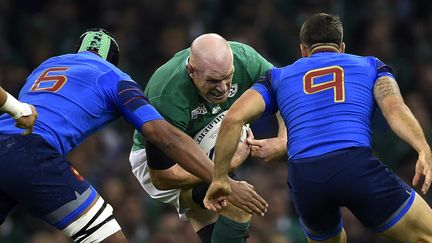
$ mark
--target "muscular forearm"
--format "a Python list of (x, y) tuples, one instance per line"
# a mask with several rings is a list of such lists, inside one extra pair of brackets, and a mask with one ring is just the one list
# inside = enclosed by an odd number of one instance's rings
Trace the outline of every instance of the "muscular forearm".
[(283, 119), (279, 111), (278, 113), (277, 111), (276, 116), (278, 124), (278, 138), (279, 138), (285, 141), (286, 144), (287, 138), (287, 132), (285, 124)]
[(377, 80), (374, 86), (374, 96), (384, 116), (392, 129), (398, 136), (409, 144), (418, 152), (422, 151), (429, 148), (422, 130), (417, 120), (409, 109), (405, 104), (399, 90), (399, 88), (396, 82), (393, 78), (384, 75)]
[(404, 104), (396, 104), (392, 106), (390, 111), (384, 114), (389, 124), (392, 129), (398, 136), (409, 144), (418, 152), (429, 148), (425, 137), (423, 131), (418, 122), (408, 107)]
[(187, 171), (203, 180), (203, 181), (210, 182), (212, 181), (213, 167), (213, 163), (205, 154), (197, 144), (188, 136), (186, 134), (175, 128), (167, 122), (163, 120), (158, 120), (145, 123), (142, 130), (143, 135), (148, 139), (167, 155), (171, 159)]
[(186, 136), (180, 136), (177, 133), (176, 140), (171, 142), (164, 146), (163, 151), (172, 159), (187, 171), (207, 182), (211, 182), (212, 180), (213, 164), (204, 153), (200, 148), (190, 137)]
[(202, 180), (188, 172), (182, 168), (177, 164), (172, 167), (168, 169), (164, 170), (156, 170), (150, 169), (150, 174), (152, 182), (157, 189), (161, 190), (165, 190), (181, 188), (183, 189), (192, 187), (202, 181)]
[(278, 129), (278, 137), (277, 137), (279, 140), (277, 151), (275, 157), (277, 159), (279, 159), (286, 155), (287, 151), (287, 131), (284, 120), (283, 119), (279, 111), (276, 115), (276, 116), (278, 123), (279, 128)]
[(215, 149), (216, 152), (215, 157), (215, 162), (214, 175), (215, 179), (220, 179), (226, 177), (231, 168), (231, 160), (232, 160), (236, 150), (238, 142), (240, 139), (242, 128), (245, 123), (231, 119), (226, 116), (222, 122), (220, 130), (218, 136)]

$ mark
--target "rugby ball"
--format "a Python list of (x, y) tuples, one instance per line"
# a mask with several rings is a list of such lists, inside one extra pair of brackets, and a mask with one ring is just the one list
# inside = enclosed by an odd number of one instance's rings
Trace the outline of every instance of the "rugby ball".
[[(210, 159), (214, 161), (214, 149), (216, 142), (217, 137), (223, 117), (224, 117), (227, 111), (225, 111), (217, 116), (195, 135), (194, 138), (195, 142), (197, 142)], [(243, 126), (241, 137), (239, 142), (245, 142), (248, 135), (250, 129), (249, 124)]]

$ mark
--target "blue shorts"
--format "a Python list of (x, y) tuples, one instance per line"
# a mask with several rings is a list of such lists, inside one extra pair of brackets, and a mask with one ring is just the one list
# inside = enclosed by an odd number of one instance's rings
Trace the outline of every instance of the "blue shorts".
[(376, 232), (381, 232), (387, 230), (399, 221), (409, 209), (414, 201), (415, 191), (405, 183), (386, 166), (373, 156), (369, 148), (361, 147), (357, 148), (350, 148), (333, 152), (320, 156), (309, 158), (289, 161), (288, 174), (288, 182), (292, 199), (306, 235), (313, 240), (326, 240), (339, 234), (342, 229), (342, 223), (340, 207), (347, 207), (365, 227), (369, 227)]
[(42, 137), (35, 135), (22, 136), (20, 135), (0, 135), (0, 223), (2, 223), (13, 208), (19, 204), (28, 210), (31, 214), (44, 220), (59, 229), (63, 229), (86, 209), (97, 198), (97, 193), (73, 168), (66, 158), (45, 141)]

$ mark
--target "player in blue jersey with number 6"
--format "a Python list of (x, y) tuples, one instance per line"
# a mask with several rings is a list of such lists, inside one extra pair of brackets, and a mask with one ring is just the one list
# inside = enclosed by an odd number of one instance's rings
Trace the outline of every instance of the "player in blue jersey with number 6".
[(300, 47), (303, 58), (288, 66), (271, 70), (233, 105), (223, 120), (216, 145), (215, 172), (213, 181), (204, 200), (206, 207), (215, 210), (223, 205), (230, 190), (230, 186), (226, 183), (230, 160), (235, 150), (242, 126), (263, 115), (274, 113), (279, 110), (286, 124), (288, 136), (289, 176), (288, 181), (292, 199), (309, 242), (347, 242), (339, 207), (347, 207), (363, 225), (383, 236), (401, 242), (432, 242), (432, 211), (424, 199), (375, 157), (371, 151), (371, 120), (377, 104), (393, 131), (419, 153), (412, 184), (416, 186), (424, 176), (421, 191), (424, 195), (428, 191), (431, 181), (432, 157), (430, 148), (418, 122), (404, 102), (395, 79), (392, 69), (376, 58), (345, 54), (342, 23), (338, 17), (321, 13), (308, 19), (303, 25), (300, 32)]
[[(86, 180), (81, 177), (67, 160), (66, 155), (86, 138), (116, 119), (122, 116), (139, 131), (174, 161), (190, 172), (206, 181), (210, 182), (212, 177), (213, 164), (191, 138), (165, 121), (162, 117), (148, 102), (138, 85), (126, 74), (116, 67), (119, 57), (119, 47), (111, 35), (103, 29), (92, 29), (85, 32), (78, 40), (74, 54), (69, 54), (53, 57), (45, 61), (31, 73), (20, 93), (19, 98), (21, 102), (31, 104), (37, 109), (39, 116), (34, 125), (33, 135), (21, 136), (22, 129), (15, 127), (15, 120), (9, 115), (0, 116), (0, 224), (4, 221), (9, 212), (19, 204), (25, 208), (32, 214), (62, 231), (76, 242), (100, 242), (121, 243), (127, 241), (113, 215), (113, 209)], [(236, 185), (249, 199), (256, 198), (257, 193), (246, 185)], [(4, 109), (14, 115), (10, 109)], [(29, 128), (23, 124), (20, 128)], [(38, 114), (34, 112), (33, 118)]]

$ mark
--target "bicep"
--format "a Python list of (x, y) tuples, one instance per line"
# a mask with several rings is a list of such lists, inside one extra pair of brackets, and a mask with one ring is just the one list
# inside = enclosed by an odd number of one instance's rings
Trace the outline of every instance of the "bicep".
[(146, 149), (148, 165), (151, 169), (158, 170), (165, 170), (171, 167), (176, 164), (175, 162), (171, 161), (171, 159), (167, 156), (155, 145), (151, 142), (147, 141), (146, 145)]
[(236, 120), (238, 120), (246, 124), (251, 122), (259, 118), (264, 111), (266, 106), (262, 96), (259, 92), (253, 89), (250, 89), (243, 93), (240, 97), (233, 105), (229, 110), (227, 115)]
[(399, 88), (396, 81), (392, 77), (384, 76), (379, 78), (375, 83), (374, 88), (374, 96), (377, 103), (381, 110), (385, 115), (391, 112), (392, 108), (396, 106), (403, 105), (404, 103), (402, 96), (401, 96)]
[(157, 110), (151, 105), (149, 103), (147, 99), (144, 95), (139, 85), (132, 81), (120, 81), (117, 85), (117, 90), (116, 97), (114, 100), (118, 109), (123, 117), (137, 129), (141, 129), (142, 124), (152, 120), (159, 119), (163, 119)]

